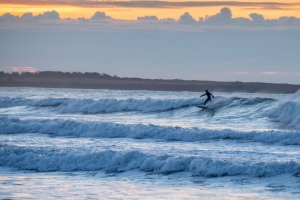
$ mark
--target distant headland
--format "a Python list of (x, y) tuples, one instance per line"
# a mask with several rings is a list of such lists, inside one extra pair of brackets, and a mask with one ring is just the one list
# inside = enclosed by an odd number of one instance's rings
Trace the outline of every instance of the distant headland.
[(0, 72), (0, 87), (33, 87), (56, 88), (71, 88), (94, 89), (108, 89), (131, 90), (144, 90), (167, 91), (204, 91), (207, 89), (213, 92), (242, 92), (253, 93), (257, 92), (264, 93), (294, 93), (300, 89), (300, 85), (267, 83), (251, 82), (223, 82), (199, 80), (189, 80), (171, 79), (173, 80), (155, 79), (129, 78), (125, 77), (121, 78), (117, 76), (113, 76), (94, 72), (87, 72), (83, 73), (79, 72), (68, 72), (48, 71), (34, 72), (36, 73), (24, 72), (20, 73), (16, 72), (10, 73)]

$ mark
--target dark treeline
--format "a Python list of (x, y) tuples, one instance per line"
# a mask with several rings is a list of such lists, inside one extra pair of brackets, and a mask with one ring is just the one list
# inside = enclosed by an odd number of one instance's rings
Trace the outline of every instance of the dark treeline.
[(19, 73), (19, 72), (6, 73), (2, 71), (0, 71), (0, 77), (9, 78), (22, 78), (20, 77), (29, 78), (49, 78), (53, 79), (58, 78), (95, 78), (114, 79), (119, 78), (119, 77), (115, 75), (113, 76), (110, 75), (105, 73), (89, 72), (83, 72), (85, 73), (79, 72), (70, 72), (52, 71), (48, 71), (28, 72), (23, 72)]
[(132, 90), (148, 90), (171, 91), (204, 91), (207, 89), (213, 92), (247, 92), (254, 93), (252, 92), (275, 93), (294, 93), (300, 89), (300, 85), (271, 83), (247, 82), (248, 83), (238, 81), (232, 82), (205, 81), (203, 80), (184, 80), (176, 79), (170, 80), (158, 79), (126, 78), (121, 78), (116, 75), (112, 76), (104, 73), (88, 72), (83, 73), (79, 72), (71, 72), (49, 71), (36, 72), (32, 73), (28, 72), (24, 72), (18, 73), (19, 72), (6, 73), (2, 71), (0, 74), (0, 87), (33, 87), (56, 88), (75, 88), (98, 89), (109, 89)]

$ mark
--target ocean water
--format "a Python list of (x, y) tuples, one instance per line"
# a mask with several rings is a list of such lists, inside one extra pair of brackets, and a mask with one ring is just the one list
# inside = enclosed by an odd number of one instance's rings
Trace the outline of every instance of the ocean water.
[(198, 97), (203, 93), (191, 92), (134, 91), (108, 90), (74, 89), (18, 88), (0, 88), (0, 199), (166, 199), (300, 199), (300, 92), (288, 95), (284, 94), (214, 93), (214, 97), (205, 110), (195, 106), (205, 102), (205, 97)]

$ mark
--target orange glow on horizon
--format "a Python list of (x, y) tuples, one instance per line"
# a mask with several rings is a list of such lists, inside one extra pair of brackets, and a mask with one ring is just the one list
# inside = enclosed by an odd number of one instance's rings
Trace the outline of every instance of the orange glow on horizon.
[(274, 75), (278, 73), (276, 72), (268, 71), (270, 72), (261, 72), (262, 74), (269, 75)]
[(12, 69), (7, 71), (20, 72), (29, 72), (34, 73), (38, 71), (37, 69), (31, 66), (24, 66), (20, 67), (14, 66), (10, 68)]
[[(179, 19), (185, 12), (189, 12), (197, 21), (201, 17), (210, 16), (220, 12), (221, 7), (222, 8), (226, 6), (195, 7), (182, 7), (160, 8), (149, 8), (127, 7), (108, 6), (88, 7), (83, 7), (71, 5), (33, 5), (11, 4), (0, 3), (0, 15), (7, 13), (14, 14), (12, 15), (20, 16), (25, 13), (30, 12), (34, 15), (41, 14), (45, 12), (54, 10), (58, 12), (61, 18), (71, 18), (75, 19), (81, 17), (90, 18), (96, 11), (105, 12), (107, 16), (109, 16), (115, 19), (130, 20), (134, 20), (138, 18), (136, 17), (147, 16), (145, 15), (151, 16), (156, 15), (159, 19), (170, 18)], [(278, 18), (282, 16), (294, 16), (300, 18), (300, 4), (299, 6), (295, 6), (291, 9), (276, 10), (268, 9), (253, 8), (234, 6), (228, 6), (232, 12), (233, 18), (242, 17), (249, 18), (249, 14), (254, 13), (262, 14), (266, 19), (271, 19)]]

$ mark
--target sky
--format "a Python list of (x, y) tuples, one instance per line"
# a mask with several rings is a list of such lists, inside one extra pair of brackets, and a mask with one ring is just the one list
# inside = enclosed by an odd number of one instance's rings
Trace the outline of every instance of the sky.
[(98, 72), (123, 77), (138, 77), (142, 78), (229, 81), (284, 83), (300, 84), (300, 2), (288, 0), (282, 1), (266, 0), (261, 2), (252, 0), (244, 1), (148, 1), (142, 0), (138, 1), (56, 0), (0, 0), (0, 71), (11, 72), (16, 71), (20, 72), (25, 71), (35, 72), (40, 71)]

